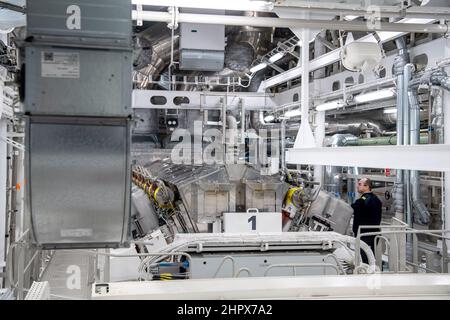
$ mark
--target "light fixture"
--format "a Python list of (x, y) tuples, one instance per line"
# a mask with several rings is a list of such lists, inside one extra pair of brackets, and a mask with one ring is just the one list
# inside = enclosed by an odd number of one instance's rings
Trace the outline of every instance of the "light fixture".
[(284, 55), (284, 53), (280, 52), (277, 53), (271, 57), (269, 58), (269, 62), (273, 63), (281, 59)]
[(290, 118), (298, 116), (302, 115), (301, 114), (301, 113), (300, 109), (295, 109), (293, 110), (288, 111), (285, 113), (285, 117), (288, 118)]
[(385, 108), (383, 111), (383, 113), (388, 114), (392, 114), (397, 113), (397, 108)]
[(393, 97), (396, 95), (394, 89), (382, 89), (384, 90), (374, 91), (369, 93), (361, 94), (357, 96), (354, 97), (353, 101), (358, 104), (365, 103), (373, 101), (381, 100)]
[(341, 100), (337, 100), (329, 102), (316, 106), (316, 111), (324, 111), (336, 109), (344, 106), (345, 105), (343, 101)]
[(344, 15), (344, 20), (348, 21), (352, 21), (358, 18), (360, 16), (354, 15), (346, 15), (345, 17)]
[(269, 1), (236, 0), (132, 0), (132, 4), (137, 5), (163, 6), (168, 7), (176, 7), (193, 8), (206, 9), (227, 10), (250, 11), (265, 11), (269, 12), (273, 10), (274, 6), (273, 2)]
[(267, 63), (263, 62), (251, 68), (250, 71), (251, 73), (255, 73), (265, 68), (266, 66), (267, 68)]
[(264, 117), (264, 122), (268, 123), (269, 122), (273, 122), (275, 119), (276, 118), (272, 115), (267, 115), (269, 116)]

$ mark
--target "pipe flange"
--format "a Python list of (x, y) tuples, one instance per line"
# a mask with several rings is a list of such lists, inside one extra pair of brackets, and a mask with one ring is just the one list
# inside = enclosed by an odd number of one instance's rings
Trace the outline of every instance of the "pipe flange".
[(444, 34), (444, 38), (446, 38), (446, 39), (450, 38), (450, 21), (446, 21), (445, 24), (447, 29), (445, 33)]

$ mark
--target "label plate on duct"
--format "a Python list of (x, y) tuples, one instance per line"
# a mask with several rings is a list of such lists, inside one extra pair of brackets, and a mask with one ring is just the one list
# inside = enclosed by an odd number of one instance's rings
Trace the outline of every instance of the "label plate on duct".
[(41, 51), (41, 76), (45, 78), (71, 78), (78, 79), (80, 76), (80, 58), (78, 52), (59, 52)]

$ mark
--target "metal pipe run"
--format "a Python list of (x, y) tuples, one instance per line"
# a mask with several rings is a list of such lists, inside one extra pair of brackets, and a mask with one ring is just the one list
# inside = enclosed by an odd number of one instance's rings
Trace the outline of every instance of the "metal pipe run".
[[(441, 24), (391, 23), (381, 22), (375, 26), (369, 25), (364, 21), (338, 21), (334, 20), (328, 21), (324, 20), (304, 19), (294, 19), (261, 17), (253, 17), (237, 16), (219, 15), (197, 14), (181, 13), (177, 15), (177, 23), (217, 24), (223, 25), (234, 26), (270, 27), (285, 28), (321, 29), (336, 30), (359, 31), (384, 31), (397, 32), (420, 33), (433, 33), (446, 34), (450, 32), (448, 23)], [(154, 11), (142, 11), (132, 10), (132, 19), (136, 20), (172, 23), (173, 17), (170, 13)]]
[[(409, 145), (410, 143), (409, 134), (410, 136), (410, 110), (408, 94), (410, 80), (415, 69), (414, 65), (411, 63), (409, 63), (404, 66), (403, 81), (403, 90), (401, 94), (403, 95), (403, 131), (404, 145)], [(406, 206), (405, 210), (406, 216), (406, 220), (407, 224), (411, 227), (413, 226), (413, 219), (411, 197), (411, 172), (408, 170), (404, 170), (404, 184), (406, 191)]]
[[(417, 211), (419, 216), (419, 222), (423, 224), (428, 224), (430, 221), (430, 214), (427, 208), (421, 198), (420, 191), (420, 176), (419, 171), (413, 169), (410, 173), (410, 180), (412, 192), (412, 204)], [(420, 108), (416, 93), (410, 88), (408, 91), (408, 95), (410, 107), (410, 144), (415, 145), (419, 144), (420, 140)]]
[[(402, 37), (395, 40), (396, 45), (399, 50), (398, 56), (395, 58), (394, 67), (394, 73), (397, 78), (397, 112), (396, 133), (397, 131), (396, 144), (399, 146), (404, 144), (403, 125), (404, 103), (403, 101), (404, 97), (403, 93), (404, 87), (403, 72), (404, 74), (404, 67), (409, 61), (409, 55), (407, 49), (405, 37)], [(395, 216), (404, 222), (405, 207), (405, 203), (404, 199), (405, 197), (404, 178), (403, 180), (404, 174), (403, 170), (397, 170), (395, 186), (393, 191), (394, 197)]]
[[(362, 138), (351, 140), (349, 140), (345, 142), (345, 146), (362, 146), (383, 145), (397, 145), (397, 136), (383, 136), (381, 137), (366, 138)], [(420, 137), (419, 143), (422, 144), (427, 144), (428, 142), (428, 135), (423, 133)]]

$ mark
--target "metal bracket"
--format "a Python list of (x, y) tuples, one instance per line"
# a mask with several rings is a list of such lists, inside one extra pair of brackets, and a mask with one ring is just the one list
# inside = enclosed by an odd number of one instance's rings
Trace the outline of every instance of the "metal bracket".
[(136, 15), (137, 26), (143, 26), (142, 11), (143, 13), (143, 6), (142, 4), (138, 4), (136, 5), (137, 17)]
[(169, 6), (168, 11), (172, 16), (171, 22), (168, 24), (168, 28), (171, 29), (175, 30), (178, 29), (178, 16), (179, 12), (178, 7), (170, 7)]
[(2, 140), (8, 144), (24, 152), (25, 152), (25, 146), (12, 140), (12, 139), (6, 137), (0, 137), (0, 140)]

